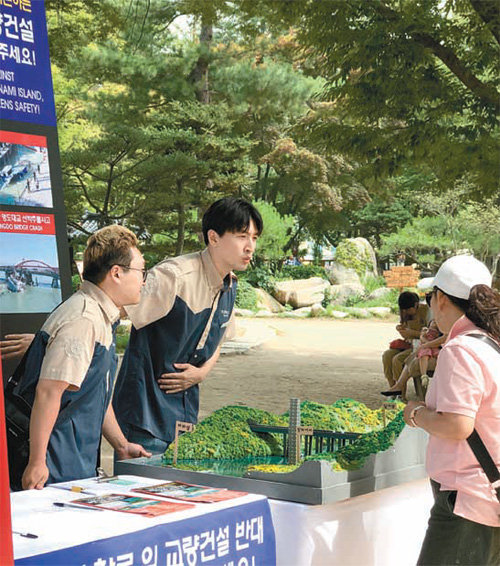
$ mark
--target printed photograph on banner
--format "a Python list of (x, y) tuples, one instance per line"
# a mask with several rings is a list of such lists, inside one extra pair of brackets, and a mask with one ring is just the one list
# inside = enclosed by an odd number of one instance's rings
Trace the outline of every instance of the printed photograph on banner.
[(50, 312), (62, 301), (54, 219), (54, 214), (25, 213), (0, 210), (0, 314)]
[(0, 205), (11, 205), (45, 207), (52, 207), (53, 203), (50, 178), (50, 173), (46, 138), (43, 136), (24, 134), (0, 130)]

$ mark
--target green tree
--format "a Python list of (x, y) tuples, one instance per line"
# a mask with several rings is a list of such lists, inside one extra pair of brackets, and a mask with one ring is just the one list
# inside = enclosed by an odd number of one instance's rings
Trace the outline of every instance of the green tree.
[(317, 105), (308, 121), (308, 127), (315, 141), (317, 151), (327, 150), (350, 156), (360, 163), (359, 173), (365, 182), (391, 177), (408, 165), (430, 168), (443, 189), (447, 188), (466, 174), (473, 180), (478, 195), (498, 195), (499, 156), (497, 115), (500, 102), (498, 69), (500, 17), (497, 0), (424, 0), (417, 2), (394, 0), (326, 0), (319, 2), (262, 2), (244, 2), (244, 7), (252, 14), (267, 8), (269, 17), (295, 26), (299, 42), (314, 61), (316, 72), (327, 81), (329, 104)]
[[(244, 157), (251, 147), (251, 143), (233, 132), (233, 111), (223, 102), (209, 105), (202, 95), (205, 71), (200, 67), (201, 53), (206, 47), (195, 41), (181, 41), (164, 28), (167, 15), (161, 2), (139, 2), (135, 8), (144, 12), (131, 18), (127, 17), (127, 6), (121, 5), (121, 25), (109, 36), (86, 44), (85, 37), (67, 54), (57, 75), (64, 94), (59, 100), (65, 118), (59, 122), (69, 224), (82, 230), (82, 220), (90, 217), (100, 225), (116, 222), (125, 222), (150, 240), (152, 251), (178, 254), (199, 244), (197, 238), (200, 212), (213, 200), (225, 194), (238, 192), (243, 181)], [(78, 17), (85, 23), (88, 14), (81, 10), (72, 13), (71, 23)], [(64, 35), (64, 17), (54, 36)], [(77, 57), (80, 62), (75, 73), (73, 65)], [(79, 89), (78, 97), (71, 97)]]
[(263, 233), (259, 239), (255, 256), (258, 263), (265, 262), (277, 263), (281, 264), (284, 258), (285, 252), (285, 248), (288, 242), (290, 234), (293, 228), (295, 221), (293, 217), (288, 215), (281, 216), (274, 206), (266, 201), (258, 200), (253, 202), (254, 206), (258, 209), (263, 219), (264, 229)]
[(500, 211), (490, 200), (483, 204), (471, 203), (461, 208), (457, 214), (445, 213), (434, 216), (418, 216), (396, 232), (387, 236), (382, 237), (383, 244), (379, 252), (385, 256), (392, 256), (403, 251), (411, 260), (423, 266), (429, 265), (436, 269), (446, 257), (459, 253), (470, 252), (490, 266), (493, 272), (496, 271), (500, 258)]

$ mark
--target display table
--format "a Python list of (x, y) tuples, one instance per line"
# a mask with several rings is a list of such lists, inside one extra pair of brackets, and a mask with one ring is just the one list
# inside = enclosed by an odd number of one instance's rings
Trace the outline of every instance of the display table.
[[(52, 502), (75, 499), (75, 495), (55, 488), (12, 494), (13, 530), (38, 534), (40, 538), (33, 540), (14, 535), (15, 564), (85, 564), (89, 566), (159, 565), (174, 566), (202, 564), (222, 564), (238, 566), (268, 566), (276, 563), (280, 566), (407, 566), (415, 564), (425, 532), (433, 497), (427, 480), (419, 480), (330, 504), (314, 506), (266, 499), (261, 496), (249, 495), (231, 502), (199, 505), (195, 509), (151, 519), (110, 511), (53, 509)], [(215, 558), (208, 560), (207, 543), (213, 536), (215, 540)], [(227, 526), (231, 534), (228, 543), (218, 536)], [(217, 556), (218, 548), (230, 548), (230, 554)], [(241, 537), (244, 528), (247, 539)], [(260, 529), (258, 517), (262, 517)]]
[(431, 490), (428, 479), (415, 481), (329, 504), (315, 506), (272, 500), (270, 502), (276, 534), (278, 566), (412, 566), (416, 563), (425, 533), (430, 509), (433, 503)]
[(13, 531), (37, 534), (36, 540), (13, 534), (15, 564), (52, 564), (99, 566), (174, 566), (202, 564), (231, 564), (238, 566), (272, 565), (276, 563), (275, 538), (268, 500), (264, 496), (248, 495), (221, 503), (198, 504), (193, 508), (153, 518), (106, 510), (80, 509), (55, 507), (53, 503), (73, 500), (86, 496), (51, 487), (11, 494)]

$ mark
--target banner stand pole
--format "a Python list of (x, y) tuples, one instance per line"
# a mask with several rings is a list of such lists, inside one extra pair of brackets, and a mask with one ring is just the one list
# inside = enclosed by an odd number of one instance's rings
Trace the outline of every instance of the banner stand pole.
[[(14, 564), (13, 555), (10, 497), (8, 464), (5, 421), (3, 385), (0, 389), (0, 565), (10, 566)], [(0, 383), (3, 383), (2, 378), (2, 368), (0, 362)]]

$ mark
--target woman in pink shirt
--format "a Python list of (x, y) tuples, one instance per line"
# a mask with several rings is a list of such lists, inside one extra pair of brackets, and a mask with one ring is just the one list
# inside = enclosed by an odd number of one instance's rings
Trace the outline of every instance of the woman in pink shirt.
[(403, 414), (408, 425), (425, 429), (430, 435), (426, 463), (435, 500), (418, 563), (419, 565), (476, 564), (499, 564), (500, 526), (500, 503), (492, 486), (466, 440), (475, 428), (498, 468), (500, 464), (500, 353), (491, 345), (469, 335), (485, 334), (500, 344), (500, 294), (491, 288), (492, 277), (485, 265), (471, 256), (462, 255), (451, 258), (443, 263), (435, 278), (431, 301), (431, 308), (440, 331), (449, 335), (439, 356), (435, 373), (424, 402), (409, 402)]

